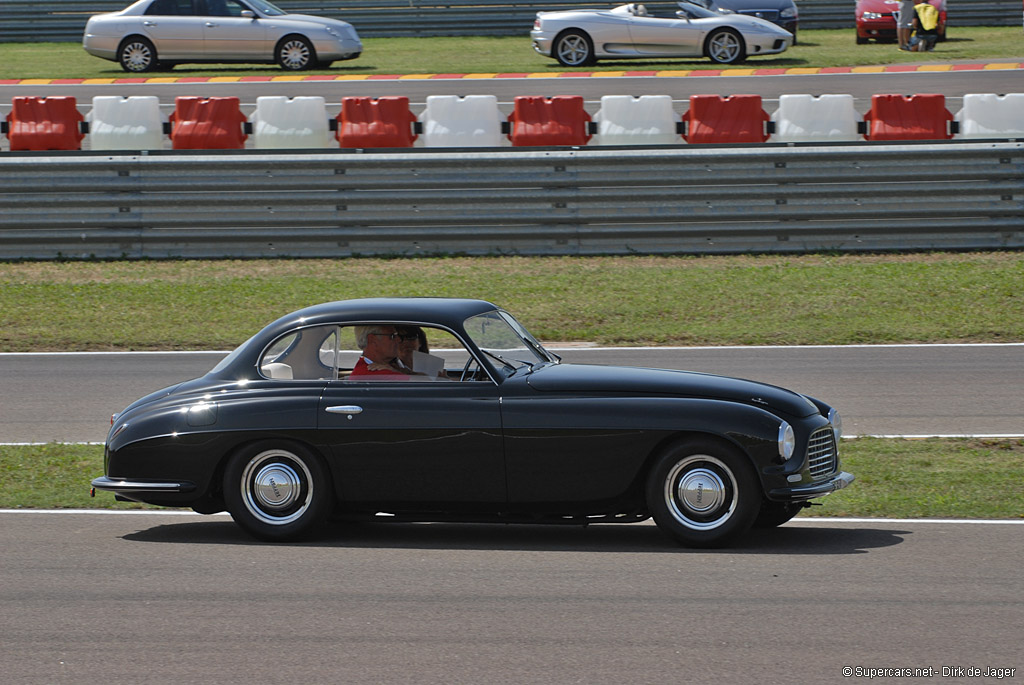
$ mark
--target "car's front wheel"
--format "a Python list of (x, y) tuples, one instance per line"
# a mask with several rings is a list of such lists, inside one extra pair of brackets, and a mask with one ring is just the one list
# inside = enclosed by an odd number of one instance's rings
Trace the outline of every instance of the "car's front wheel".
[(554, 55), (557, 61), (564, 66), (572, 67), (589, 66), (596, 62), (593, 45), (590, 38), (585, 32), (573, 29), (564, 32), (555, 39), (553, 50)]
[(735, 448), (711, 439), (699, 439), (679, 443), (666, 450), (657, 461), (648, 478), (646, 492), (648, 508), (658, 526), (684, 545), (696, 547), (720, 547), (749, 529), (758, 515), (762, 498), (759, 482), (747, 458)]
[(713, 62), (721, 64), (731, 64), (743, 62), (746, 57), (746, 50), (744, 41), (740, 34), (731, 28), (723, 28), (713, 31), (706, 40), (705, 47), (705, 53)]
[(283, 69), (296, 71), (310, 69), (318, 64), (314, 48), (308, 40), (301, 36), (288, 36), (279, 43), (275, 52), (275, 60)]
[(300, 539), (314, 532), (326, 519), (332, 511), (334, 498), (328, 471), (319, 457), (300, 445), (282, 441), (268, 441), (251, 445), (232, 456), (226, 468), (224, 480), (224, 498), (232, 518), (245, 530), (259, 539), (270, 541), (283, 541)]
[(126, 72), (135, 73), (142, 73), (154, 70), (158, 65), (157, 55), (154, 45), (148, 39), (134, 35), (122, 42), (117, 53), (119, 63)]

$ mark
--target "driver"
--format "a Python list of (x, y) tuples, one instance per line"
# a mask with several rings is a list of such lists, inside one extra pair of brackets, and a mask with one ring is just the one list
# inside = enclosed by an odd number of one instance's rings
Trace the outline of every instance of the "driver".
[(357, 344), (363, 352), (348, 379), (373, 380), (407, 380), (410, 376), (391, 366), (399, 353), (399, 335), (394, 325), (369, 325), (367, 326), (355, 326), (354, 330)]

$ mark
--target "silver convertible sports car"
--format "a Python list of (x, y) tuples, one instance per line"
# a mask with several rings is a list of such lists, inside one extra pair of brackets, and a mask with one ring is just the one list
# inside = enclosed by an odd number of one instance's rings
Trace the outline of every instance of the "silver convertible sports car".
[(841, 470), (837, 446), (842, 424), (834, 407), (773, 385), (693, 372), (562, 363), (507, 312), (486, 301), (432, 298), (342, 300), (309, 307), (279, 318), (236, 349), (206, 375), (142, 397), (112, 418), (105, 449), (105, 472), (91, 486), (123, 499), (212, 513), (227, 509), (242, 528), (265, 541), (291, 540), (311, 533), (328, 520), (431, 521), (574, 524), (639, 522), (652, 516), (659, 527), (684, 545), (720, 547), (751, 529), (779, 526), (817, 498), (849, 485), (855, 477)]
[(671, 3), (627, 4), (606, 10), (586, 9), (538, 13), (531, 34), (534, 48), (538, 53), (555, 59), (564, 66), (575, 67), (592, 65), (599, 59), (686, 57), (707, 57), (716, 63), (727, 64), (742, 62), (749, 56), (781, 53), (792, 45), (794, 35), (769, 21), (739, 14), (722, 14), (688, 2)]
[(325, 68), (334, 61), (355, 59), (362, 53), (362, 44), (354, 28), (344, 21), (299, 14), (288, 14), (265, 0), (140, 0), (121, 11), (93, 16), (88, 20), (83, 37), (83, 47), (90, 55), (118, 62), (128, 72), (145, 72), (186, 62), (229, 63), (277, 63), (285, 70), (301, 70), (318, 67)]

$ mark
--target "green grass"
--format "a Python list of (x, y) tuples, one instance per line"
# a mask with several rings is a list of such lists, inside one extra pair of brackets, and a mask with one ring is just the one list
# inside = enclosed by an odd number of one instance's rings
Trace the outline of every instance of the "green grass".
[(958, 254), (659, 257), (527, 257), (312, 260), (0, 263), (0, 351), (184, 349), (231, 349), (278, 316), (318, 302), (372, 296), (450, 296), (488, 299), (510, 310), (543, 341), (584, 341), (611, 345), (839, 344), (926, 342), (1007, 342), (1024, 340), (1024, 252)]
[[(804, 515), (909, 518), (971, 518), (1000, 519), (1024, 517), (1024, 440), (996, 440), (950, 439), (906, 440), (862, 438), (841, 443), (843, 467), (858, 477), (853, 486), (816, 501), (822, 504), (804, 511)], [(116, 508), (120, 509), (149, 508), (139, 504), (115, 502), (109, 493), (100, 493), (90, 499), (88, 481), (102, 474), (103, 447), (91, 445), (50, 444), (34, 446), (0, 446), (0, 508)]]
[[(571, 70), (533, 52), (526, 27), (522, 36), (489, 37), (372, 38), (364, 40), (365, 52), (358, 60), (336, 63), (330, 70), (315, 70), (307, 73), (344, 75), (449, 73), (562, 72)], [(899, 52), (894, 44), (855, 45), (853, 29), (801, 30), (798, 44), (781, 55), (751, 58), (747, 63), (725, 68), (734, 69), (800, 68), (913, 63), (936, 63), (973, 60), (1018, 61), (1024, 58), (1024, 47), (1020, 27), (954, 27), (949, 28), (949, 39), (930, 53)], [(0, 79), (59, 78), (119, 78), (129, 76), (115, 63), (87, 55), (78, 43), (2, 43), (0, 47)], [(706, 59), (674, 59), (670, 60), (608, 60), (579, 71), (700, 70), (720, 68)], [(180, 65), (169, 71), (150, 74), (156, 76), (284, 75), (281, 69), (270, 65), (191, 65)]]

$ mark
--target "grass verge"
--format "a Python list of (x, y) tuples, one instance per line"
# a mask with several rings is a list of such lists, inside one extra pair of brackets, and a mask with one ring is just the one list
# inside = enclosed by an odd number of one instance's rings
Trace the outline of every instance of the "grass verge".
[(372, 296), (450, 296), (488, 299), (512, 312), (542, 341), (583, 341), (611, 345), (845, 344), (927, 342), (1005, 342), (1024, 341), (1024, 252), (954, 254), (659, 257), (539, 257), (218, 261), (0, 263), (0, 351), (232, 349), (272, 320), (299, 308), (325, 301)]
[[(306, 72), (311, 74), (354, 75), (456, 73), (536, 73), (573, 71), (535, 53), (531, 46), (526, 26), (522, 36), (496, 37), (449, 37), (371, 38), (364, 40), (365, 52), (358, 60), (336, 63), (331, 69)], [(801, 30), (798, 44), (780, 55), (753, 58), (742, 64), (728, 66), (724, 69), (816, 68), (841, 66), (934, 63), (977, 60), (1010, 61), (1024, 57), (1019, 27), (953, 27), (949, 28), (949, 39), (930, 53), (902, 53), (891, 43), (856, 45), (854, 29)], [(0, 79), (57, 78), (120, 78), (128, 76), (116, 63), (87, 55), (78, 43), (1, 43), (0, 48)], [(705, 59), (673, 59), (651, 60), (603, 60), (595, 66), (576, 70), (590, 72), (609, 72), (643, 70), (703, 70), (724, 68)], [(281, 76), (285, 73), (273, 65), (210, 65), (188, 64), (148, 76), (199, 76), (262, 75)]]
[[(1024, 440), (935, 439), (913, 440), (862, 438), (842, 442), (842, 467), (858, 476), (853, 486), (818, 500), (822, 505), (806, 510), (803, 515), (908, 518), (964, 518), (1003, 519), (1024, 517)], [(115, 502), (110, 493), (98, 493), (94, 499), (89, 497), (89, 480), (103, 473), (103, 446), (51, 443), (31, 446), (0, 446), (0, 508), (89, 508), (116, 509), (149, 508), (139, 504)]]

